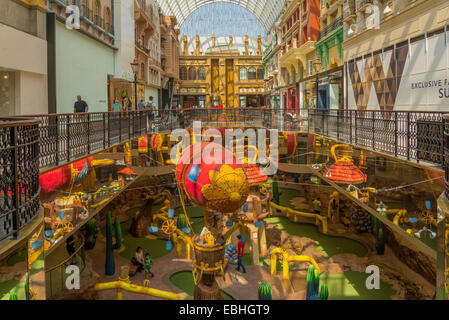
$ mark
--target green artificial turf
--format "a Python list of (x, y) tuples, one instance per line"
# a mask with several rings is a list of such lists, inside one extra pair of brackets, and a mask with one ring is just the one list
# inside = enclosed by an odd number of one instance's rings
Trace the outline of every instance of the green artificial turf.
[(26, 261), (27, 257), (27, 249), (25, 248), (22, 249), (9, 256), (7, 260), (7, 264), (8, 266), (12, 266), (20, 262), (22, 262)]
[(325, 283), (328, 287), (329, 295), (329, 299), (334, 300), (390, 300), (395, 293), (395, 292), (390, 285), (380, 280), (380, 289), (378, 290), (374, 289), (370, 290), (366, 288), (366, 281), (370, 274), (366, 274), (354, 271), (349, 271), (342, 274), (320, 274), (320, 286)]
[(26, 299), (25, 292), (25, 282), (21, 282), (16, 280), (8, 280), (8, 281), (0, 283), (0, 300), (9, 300), (10, 294), (11, 292), (15, 292), (17, 294), (18, 300), (24, 300)]
[[(126, 214), (129, 218), (125, 223), (121, 223), (122, 237), (125, 248), (119, 255), (129, 260), (131, 260), (134, 255), (136, 250), (139, 246), (143, 248), (144, 253), (149, 253), (153, 259), (159, 258), (164, 256), (171, 252), (166, 250), (166, 240), (156, 240), (144, 238), (136, 238), (130, 234), (130, 229), (132, 221), (132, 216), (141, 208), (135, 208), (127, 211)], [(153, 208), (154, 212), (158, 211), (164, 205), (158, 205)], [(105, 229), (102, 229), (103, 235), (105, 235)]]
[[(194, 284), (192, 272), (188, 271), (182, 271), (172, 275), (170, 278), (171, 283), (184, 292), (193, 297), (194, 295)], [(222, 293), (226, 300), (234, 300), (234, 298), (222, 290)]]
[(319, 232), (316, 226), (310, 224), (300, 223), (295, 223), (284, 217), (273, 217), (265, 219), (266, 222), (276, 225), (281, 230), (286, 232), (291, 235), (306, 237), (315, 240), (318, 246), (316, 250), (321, 252), (328, 258), (341, 253), (352, 253), (360, 257), (367, 255), (367, 249), (360, 242), (346, 238), (325, 235)]

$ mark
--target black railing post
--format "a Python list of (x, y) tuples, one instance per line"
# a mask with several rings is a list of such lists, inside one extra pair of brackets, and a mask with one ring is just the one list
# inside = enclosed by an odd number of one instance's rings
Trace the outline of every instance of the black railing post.
[(352, 134), (352, 118), (353, 120), (352, 113), (353, 115), (352, 110), (348, 110), (344, 112), (349, 112), (349, 117), (350, 133), (350, 144), (352, 144), (353, 135)]
[(70, 115), (67, 115), (67, 129), (66, 127), (67, 133), (67, 160), (69, 163), (70, 159)]
[(106, 113), (104, 113), (102, 114), (103, 122), (103, 148), (106, 149)]
[(410, 160), (410, 112), (407, 112), (407, 126), (406, 124), (407, 131), (406, 136), (407, 140), (406, 144), (407, 150), (407, 160)]
[(340, 137), (339, 131), (340, 125), (340, 110), (337, 110), (337, 138), (339, 141)]
[(90, 139), (91, 141), (90, 136), (90, 113), (87, 113), (87, 144), (88, 154), (92, 153), (91, 152)]
[[(12, 194), (14, 198), (14, 204), (13, 227), (13, 231), (12, 235), (13, 239), (17, 239), (19, 230), (19, 209), (20, 205), (19, 201), (20, 193), (19, 187), (18, 166), (19, 159), (18, 152), (17, 126), (11, 126), (12, 137), (11, 141), (13, 144), (13, 157), (12, 161), (14, 170), (13, 176), (14, 182), (13, 187)], [(5, 194), (5, 198), (7, 198), (7, 194)], [(30, 159), (26, 159), (27, 162)]]
[(375, 150), (375, 111), (372, 111), (372, 149)]
[[(107, 117), (107, 123), (106, 121), (107, 125), (108, 129), (107, 128), (108, 134), (108, 138), (107, 136), (108, 141), (108, 145), (106, 146), (110, 147), (111, 145), (111, 120), (110, 113), (108, 113), (104, 115), (106, 116), (104, 117)], [(119, 120), (121, 116), (120, 115), (120, 111), (118, 114), (118, 115)]]
[(120, 116), (119, 127), (119, 143), (123, 142), (122, 141), (122, 118), (123, 120), (128, 116), (128, 112), (125, 112), (125, 114), (123, 118), (121, 117)]
[(394, 116), (395, 130), (394, 128), (395, 136), (395, 147), (394, 145), (395, 151), (395, 157), (397, 157), (398, 153), (398, 123), (397, 112), (394, 112), (395, 118)]
[[(59, 165), (60, 157), (60, 145), (59, 136), (60, 138), (59, 129), (59, 116), (55, 116), (56, 127), (55, 130), (56, 152), (56, 165)], [(50, 121), (50, 118), (49, 119)]]

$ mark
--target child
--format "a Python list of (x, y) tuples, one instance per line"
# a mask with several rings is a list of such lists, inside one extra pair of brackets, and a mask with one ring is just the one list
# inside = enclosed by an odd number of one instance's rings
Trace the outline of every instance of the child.
[(147, 276), (147, 274), (151, 274), (152, 277), (154, 277), (154, 274), (152, 272), (152, 258), (150, 258), (150, 254), (148, 252), (145, 256), (145, 261), (144, 259), (145, 265), (145, 279)]

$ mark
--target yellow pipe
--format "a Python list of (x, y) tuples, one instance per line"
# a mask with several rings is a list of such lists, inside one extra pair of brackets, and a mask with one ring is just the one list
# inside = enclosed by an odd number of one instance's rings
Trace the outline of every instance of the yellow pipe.
[(403, 209), (399, 210), (398, 212), (395, 216), (393, 220), (393, 223), (397, 226), (399, 226), (399, 224), (402, 218), (406, 217), (407, 213), (407, 210)]
[(121, 290), (126, 290), (124, 291), (140, 294), (146, 295), (168, 300), (181, 300), (177, 294), (152, 288), (149, 288), (128, 283), (124, 281), (118, 281), (113, 282), (96, 284), (94, 288), (95, 291), (101, 291), (117, 289), (117, 299), (122, 298)]
[(272, 202), (270, 202), (270, 214), (272, 214), (272, 212), (271, 207), (277, 209), (281, 211), (286, 211), (287, 213), (288, 218), (291, 214), (315, 219), (315, 223), (318, 227), (320, 221), (322, 223), (323, 229), (323, 233), (327, 235), (328, 228), (327, 221), (327, 217), (321, 216), (321, 215), (303, 212), (297, 211), (286, 207), (280, 206)]
[(278, 247), (273, 250), (271, 254), (270, 265), (270, 274), (273, 276), (277, 274), (277, 254), (281, 254), (283, 257), (283, 267), (282, 265), (283, 273), (283, 279), (289, 279), (289, 262), (306, 262), (311, 263), (318, 272), (319, 273), (321, 272), (319, 267), (315, 260), (311, 257), (303, 255), (295, 256), (291, 256), (287, 253), (285, 249)]

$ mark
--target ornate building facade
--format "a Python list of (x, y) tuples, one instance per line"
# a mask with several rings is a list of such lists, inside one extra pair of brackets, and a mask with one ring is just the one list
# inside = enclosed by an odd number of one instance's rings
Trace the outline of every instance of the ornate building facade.
[(183, 108), (224, 106), (230, 108), (260, 107), (264, 105), (264, 70), (262, 62), (261, 36), (256, 39), (249, 39), (248, 36), (242, 37), (217, 38), (213, 36), (209, 38), (201, 38), (197, 36), (191, 40), (185, 36), (183, 40), (183, 50), (180, 59), (180, 101)]

